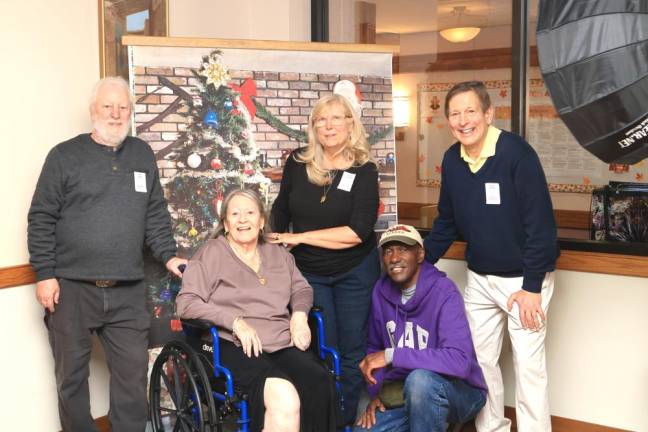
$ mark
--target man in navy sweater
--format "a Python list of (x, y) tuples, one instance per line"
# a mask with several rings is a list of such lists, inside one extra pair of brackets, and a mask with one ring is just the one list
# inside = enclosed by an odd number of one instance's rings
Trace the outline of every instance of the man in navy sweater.
[(518, 431), (530, 432), (551, 430), (544, 343), (546, 332), (545, 319), (553, 289), (555, 264), (558, 254), (555, 222), (545, 176), (536, 153), (529, 144), (520, 137), (492, 126), (493, 110), (485, 85), (480, 81), (458, 83), (449, 92), (445, 101), (445, 112), (452, 134), (458, 141), (445, 153), (442, 164), (442, 181), (439, 202), (439, 215), (425, 241), (426, 259), (435, 264), (459, 235), (466, 241), (467, 281), (464, 296), (466, 310), (478, 359), (489, 389), (487, 403), (475, 420), (478, 432), (509, 431), (511, 422), (504, 417), (503, 385), (499, 362), (505, 324), (512, 342), (516, 379), (516, 410)]

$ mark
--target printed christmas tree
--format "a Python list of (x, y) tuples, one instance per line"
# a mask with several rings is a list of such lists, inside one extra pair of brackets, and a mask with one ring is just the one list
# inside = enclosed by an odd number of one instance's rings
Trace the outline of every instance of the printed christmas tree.
[[(177, 84), (172, 78), (161, 74), (155, 78), (159, 86), (153, 92), (165, 88), (177, 97), (154, 117), (137, 126), (138, 133), (146, 131), (170, 114), (185, 115), (186, 126), (173, 142), (155, 152), (157, 161), (173, 161), (168, 170), (174, 172), (163, 179), (165, 194), (170, 206), (174, 232), (181, 256), (189, 257), (212, 235), (220, 217), (220, 208), (224, 197), (233, 189), (246, 187), (257, 190), (268, 204), (271, 181), (279, 182), (283, 166), (268, 167), (255, 141), (253, 123), (263, 122), (295, 143), (295, 147), (306, 145), (308, 140), (305, 125), (288, 124), (256, 99), (257, 88), (254, 80), (241, 78), (240, 74), (233, 80), (223, 61), (222, 51), (214, 50), (197, 62), (198, 68), (190, 70), (191, 80), (184, 84)], [(175, 298), (180, 288), (180, 281), (168, 274), (164, 268), (152, 266), (146, 269), (148, 302), (152, 312), (152, 333), (163, 333), (151, 339), (163, 340), (169, 330), (176, 332), (181, 330), (180, 322), (175, 316)], [(357, 86), (348, 81), (341, 80), (330, 90), (345, 95), (360, 113), (362, 96)], [(374, 128), (367, 138), (371, 145), (385, 139), (393, 130), (391, 125)], [(393, 175), (393, 152), (391, 170)], [(288, 155), (290, 149), (283, 149)], [(379, 163), (382, 173), (384, 167)]]
[(219, 220), (220, 207), (224, 196), (233, 189), (247, 187), (255, 190), (266, 198), (270, 180), (262, 175), (258, 150), (250, 126), (256, 112), (256, 107), (252, 98), (257, 91), (253, 80), (246, 80), (239, 86), (232, 83), (227, 71), (221, 60), (221, 51), (214, 51), (203, 59), (202, 66), (194, 73), (199, 80), (196, 93), (187, 101), (189, 125), (180, 138), (180, 143), (169, 157), (177, 162), (178, 174), (166, 185), (168, 201), (174, 212), (174, 227), (176, 239), (181, 247), (192, 251), (209, 237)]

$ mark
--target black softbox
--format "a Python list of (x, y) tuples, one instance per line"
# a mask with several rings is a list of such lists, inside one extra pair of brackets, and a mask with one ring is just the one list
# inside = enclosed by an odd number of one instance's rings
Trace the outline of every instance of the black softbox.
[(539, 0), (537, 35), (537, 45), (541, 71), (557, 112), (581, 146), (603, 161), (610, 163), (632, 164), (648, 157), (648, 0)]

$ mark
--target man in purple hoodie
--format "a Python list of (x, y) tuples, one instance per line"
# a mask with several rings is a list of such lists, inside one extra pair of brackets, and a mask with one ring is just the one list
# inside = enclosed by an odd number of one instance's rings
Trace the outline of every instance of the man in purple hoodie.
[(466, 316), (462, 297), (454, 283), (431, 264), (425, 261), (422, 238), (415, 228), (407, 225), (395, 225), (383, 233), (379, 242), (386, 274), (378, 281), (373, 291), (372, 306), (369, 318), (368, 353), (359, 366), (367, 382), (371, 401), (358, 421), (356, 430), (386, 431), (445, 432), (446, 422), (466, 422), (475, 416), (485, 403), (487, 390), (482, 372), (477, 361)]

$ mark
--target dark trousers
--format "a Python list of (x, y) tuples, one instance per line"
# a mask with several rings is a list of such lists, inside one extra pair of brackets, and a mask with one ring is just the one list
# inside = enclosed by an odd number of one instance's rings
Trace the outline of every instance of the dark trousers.
[(221, 363), (229, 369), (234, 378), (235, 387), (248, 395), (251, 432), (257, 432), (263, 429), (265, 412), (264, 387), (267, 378), (280, 378), (291, 382), (297, 391), (300, 399), (300, 432), (323, 432), (334, 431), (341, 419), (334, 378), (323, 366), (311, 351), (301, 351), (293, 346), (270, 353), (264, 352), (258, 357), (247, 357), (239, 347), (228, 341), (220, 339)]
[(55, 372), (59, 404), (59, 413), (63, 431), (67, 432), (88, 431), (97, 431), (90, 412), (88, 381), (92, 332), (97, 334), (104, 348), (110, 374), (110, 405), (109, 418), (114, 432), (142, 432), (145, 428), (147, 417), (146, 385), (147, 381), (149, 316), (146, 307), (145, 286), (143, 281), (127, 282), (108, 288), (98, 288), (92, 283), (74, 280), (60, 279), (60, 297), (54, 313), (47, 314), (45, 319), (49, 332), (49, 337), (55, 360)]
[(364, 380), (358, 366), (366, 354), (367, 320), (370, 308), (372, 290), (380, 274), (380, 266), (377, 249), (374, 249), (361, 263), (347, 273), (334, 276), (321, 276), (304, 273), (305, 277), (314, 290), (314, 304), (323, 308), (326, 344), (337, 349), (341, 358), (341, 379), (342, 394), (344, 398), (344, 412), (345, 422), (349, 424), (355, 421), (359, 396), (364, 386)]

